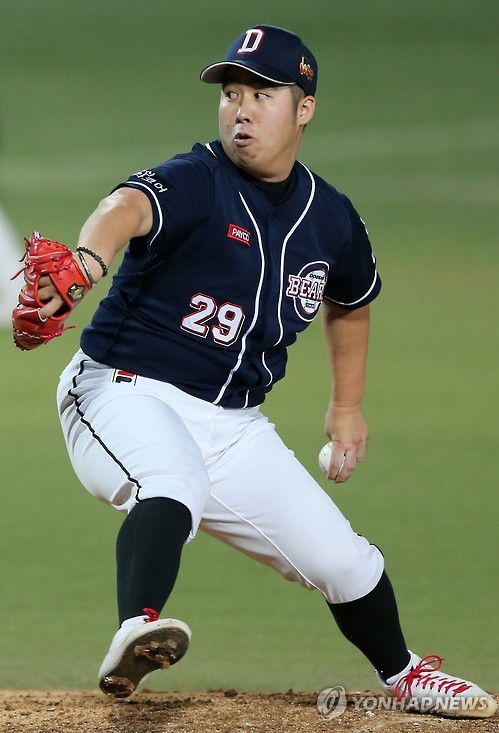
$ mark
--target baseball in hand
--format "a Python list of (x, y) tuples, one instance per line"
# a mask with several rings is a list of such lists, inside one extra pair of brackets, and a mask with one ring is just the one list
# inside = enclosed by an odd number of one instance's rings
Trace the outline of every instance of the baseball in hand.
[(325, 445), (323, 447), (320, 451), (318, 456), (318, 460), (320, 468), (327, 474), (331, 458), (331, 454), (332, 446), (331, 441)]

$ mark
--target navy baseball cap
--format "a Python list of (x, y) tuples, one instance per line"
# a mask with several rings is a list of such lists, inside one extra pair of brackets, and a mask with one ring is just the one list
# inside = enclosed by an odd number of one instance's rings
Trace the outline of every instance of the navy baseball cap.
[(200, 74), (201, 80), (210, 84), (223, 83), (225, 71), (230, 67), (241, 67), (274, 84), (291, 85), (296, 84), (302, 88), (306, 95), (314, 96), (316, 91), (318, 71), (316, 59), (297, 35), (280, 27), (268, 25), (257, 25), (238, 36), (230, 46), (224, 60), (207, 66)]

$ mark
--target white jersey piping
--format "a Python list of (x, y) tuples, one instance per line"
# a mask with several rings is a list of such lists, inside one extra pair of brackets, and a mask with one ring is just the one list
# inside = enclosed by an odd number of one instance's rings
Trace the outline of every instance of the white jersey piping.
[(285, 285), (283, 281), (284, 265), (284, 261), (287, 245), (290, 238), (306, 216), (315, 196), (316, 184), (312, 173), (305, 165), (301, 164), (308, 174), (312, 184), (309, 198), (302, 213), (290, 230), (283, 241), (283, 246), (281, 255), (280, 290), (278, 305), (278, 318), (280, 333), (279, 337), (274, 345), (275, 346), (279, 344), (283, 337), (284, 331), (282, 320), (282, 302)]
[[(261, 269), (260, 276), (255, 298), (255, 310), (253, 319), (249, 327), (242, 337), (242, 345), (235, 365), (231, 370), (227, 379), (213, 403), (218, 404), (222, 398), (235, 373), (241, 365), (242, 360), (246, 347), (247, 338), (255, 326), (259, 315), (259, 307), (261, 292), (263, 284), (265, 269), (265, 258), (261, 234), (257, 223), (242, 194), (239, 192), (240, 199), (249, 215), (256, 230), (261, 258)], [(249, 390), (247, 391), (244, 407), (247, 406), (249, 398)]]
[(352, 302), (348, 303), (339, 301), (329, 297), (325, 296), (326, 299), (336, 304), (341, 306), (350, 307), (356, 305), (361, 302), (366, 298), (367, 298), (372, 291), (376, 284), (378, 278), (378, 274), (376, 268), (375, 271), (374, 278), (370, 287), (364, 295), (360, 298)]
[(152, 196), (156, 205), (158, 211), (159, 221), (158, 227), (156, 232), (150, 241), (148, 246), (151, 246), (154, 241), (161, 231), (163, 224), (163, 217), (160, 205), (156, 195), (154, 191), (150, 188), (141, 182), (131, 181), (130, 184), (134, 187), (141, 187), (147, 190)]

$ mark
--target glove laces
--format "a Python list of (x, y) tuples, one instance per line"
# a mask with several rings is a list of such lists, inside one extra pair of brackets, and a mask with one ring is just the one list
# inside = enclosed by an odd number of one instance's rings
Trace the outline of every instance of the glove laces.
[[(73, 258), (72, 252), (66, 246), (43, 237), (36, 231), (30, 240), (24, 237), (25, 245), (25, 251), (19, 262), (25, 263), (21, 269), (9, 279), (14, 280), (27, 268), (29, 269), (36, 262), (39, 268), (45, 265), (45, 269), (40, 269), (40, 274), (47, 274), (56, 270), (60, 270), (69, 269)], [(41, 245), (43, 245), (41, 253), (39, 250)]]
[(159, 620), (159, 616), (158, 612), (154, 609), (150, 608), (145, 608), (143, 609), (145, 616), (148, 616), (145, 620), (146, 623), (150, 623)]
[(424, 690), (433, 690), (454, 696), (471, 688), (471, 685), (462, 680), (446, 676), (438, 673), (444, 659), (436, 655), (427, 655), (419, 661), (419, 663), (406, 674), (397, 681), (394, 690), (394, 699), (401, 700), (404, 698), (413, 696), (412, 685), (416, 684)]

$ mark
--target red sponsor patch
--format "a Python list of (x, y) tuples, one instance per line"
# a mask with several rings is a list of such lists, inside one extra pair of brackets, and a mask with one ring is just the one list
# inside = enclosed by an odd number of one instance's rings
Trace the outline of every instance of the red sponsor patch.
[(248, 246), (251, 246), (250, 239), (250, 232), (247, 230), (234, 224), (229, 224), (227, 235), (230, 238), (234, 239), (243, 243)]

